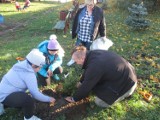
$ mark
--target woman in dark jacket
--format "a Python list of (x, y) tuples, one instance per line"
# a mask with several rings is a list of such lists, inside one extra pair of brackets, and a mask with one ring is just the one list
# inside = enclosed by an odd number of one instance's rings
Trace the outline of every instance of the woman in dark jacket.
[[(77, 36), (77, 40), (75, 46), (83, 45), (84, 46), (89, 50), (91, 45), (94, 39), (95, 40), (99, 34), (101, 38), (106, 36), (106, 29), (105, 18), (103, 14), (103, 10), (94, 4), (94, 0), (85, 0), (85, 6), (78, 11), (73, 22), (72, 31), (72, 39), (76, 38)], [(69, 62), (67, 65), (70, 66)]]
[(103, 107), (107, 107), (112, 104), (129, 96), (133, 93), (136, 87), (137, 83), (137, 79), (136, 74), (132, 65), (127, 61), (125, 59), (114, 53), (109, 51), (100, 50), (96, 50), (88, 52), (79, 50), (79, 51), (74, 52), (72, 58), (74, 59), (77, 64), (83, 65), (82, 69), (84, 69), (84, 72), (82, 76), (81, 80), (79, 84), (79, 87), (76, 93), (73, 97), (67, 97), (66, 100), (70, 102), (73, 102), (78, 101), (88, 96), (90, 91), (94, 91), (93, 92), (96, 96), (95, 103), (99, 106)]
[[(85, 44), (85, 42), (92, 42), (98, 35), (98, 34), (102, 37), (106, 36), (106, 27), (105, 18), (103, 14), (103, 10), (97, 6), (96, 6), (93, 4), (86, 4), (86, 6), (80, 9), (79, 10), (76, 15), (73, 23), (72, 30), (72, 39), (76, 38), (77, 36), (77, 40), (79, 38), (83, 45), (87, 47)], [(81, 37), (80, 35), (84, 35), (82, 34), (78, 33), (82, 31), (80, 30), (83, 29), (81, 25), (82, 24), (81, 21), (83, 22), (82, 19), (84, 19), (87, 15), (89, 16), (91, 21), (89, 21), (91, 22), (85, 21), (89, 23), (88, 24), (90, 24), (88, 30), (89, 28), (89, 37), (88, 41), (86, 41), (82, 38)], [(92, 12), (90, 13), (89, 14), (89, 9)], [(87, 29), (87, 25), (86, 25), (85, 29)], [(84, 25), (85, 24), (87, 23), (84, 23)], [(86, 0), (88, 1), (90, 0)]]

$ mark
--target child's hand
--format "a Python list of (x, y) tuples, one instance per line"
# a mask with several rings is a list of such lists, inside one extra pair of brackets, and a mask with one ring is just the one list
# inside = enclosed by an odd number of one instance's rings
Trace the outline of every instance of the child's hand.
[(73, 98), (74, 97), (69, 96), (65, 98), (65, 100), (72, 103), (75, 102)]
[(48, 70), (47, 73), (50, 78), (53, 74), (54, 73), (50, 70)]

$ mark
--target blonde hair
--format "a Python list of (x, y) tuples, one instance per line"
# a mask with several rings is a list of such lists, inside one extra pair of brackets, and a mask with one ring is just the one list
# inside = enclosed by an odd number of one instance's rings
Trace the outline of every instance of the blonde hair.
[(86, 47), (82, 46), (79, 46), (75, 47), (75, 48), (72, 53), (72, 58), (74, 55), (75, 58), (80, 59), (84, 57), (85, 57), (87, 51)]
[(75, 58), (80, 60), (81, 59), (85, 58), (86, 54), (86, 51), (77, 51), (73, 53), (72, 58)]
[(92, 3), (96, 4), (98, 2), (95, 0), (85, 0), (85, 4), (94, 4)]
[(86, 47), (85, 47), (82, 45), (78, 46), (77, 46), (72, 50), (71, 55), (75, 52), (78, 51), (87, 51)]

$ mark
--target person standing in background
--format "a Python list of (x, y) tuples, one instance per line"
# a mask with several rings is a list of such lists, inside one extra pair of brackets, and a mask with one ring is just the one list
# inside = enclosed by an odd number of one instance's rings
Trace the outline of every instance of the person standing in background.
[[(103, 10), (97, 6), (95, 4), (94, 0), (85, 0), (85, 5), (84, 7), (79, 9), (74, 19), (72, 29), (72, 39), (73, 39), (77, 37), (77, 42), (76, 40), (75, 46), (83, 45), (84, 46), (89, 50), (92, 43), (97, 37), (99, 34), (101, 38), (102, 37), (106, 37), (106, 27), (105, 18), (103, 12)], [(73, 64), (75, 62), (71, 59), (67, 64), (69, 66)]]

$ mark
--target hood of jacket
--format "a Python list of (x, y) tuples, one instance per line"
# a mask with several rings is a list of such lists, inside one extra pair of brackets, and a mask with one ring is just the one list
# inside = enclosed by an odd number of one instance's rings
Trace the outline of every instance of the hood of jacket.
[(32, 67), (28, 62), (29, 61), (25, 60), (20, 62), (19, 62), (15, 64), (12, 68), (14, 71), (21, 71), (34, 72), (33, 68)]
[(48, 46), (48, 42), (50, 41), (46, 40), (42, 42), (38, 45), (38, 48), (41, 52), (46, 53), (48, 53), (47, 46)]

